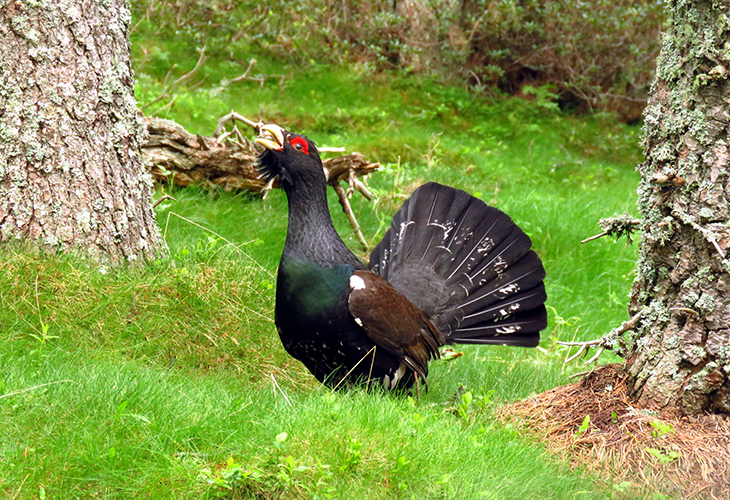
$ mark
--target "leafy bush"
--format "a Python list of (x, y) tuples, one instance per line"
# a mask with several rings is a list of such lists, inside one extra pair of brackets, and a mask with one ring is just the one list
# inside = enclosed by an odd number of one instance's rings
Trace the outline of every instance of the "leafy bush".
[(599, 0), (590, 2), (577, 0), (466, 0), (462, 3), (439, 0), (364, 1), (360, 0), (287, 2), (282, 0), (267, 2), (247, 2), (187, 0), (132, 0), (134, 18), (152, 25), (155, 29), (207, 46), (209, 51), (227, 52), (234, 60), (238, 54), (260, 51), (294, 62), (307, 63), (311, 61), (356, 63), (372, 71), (401, 70), (436, 74), (448, 79), (458, 78), (480, 89), (496, 89), (513, 95), (522, 94), (524, 87), (555, 86), (561, 106), (579, 110), (602, 108), (617, 111), (626, 121), (636, 121), (640, 118), (651, 81), (662, 19), (661, 0)]
[(487, 2), (483, 0), (475, 0), (470, 8), (468, 25), (474, 26), (469, 66), (478, 78), (496, 85), (508, 93), (518, 93), (526, 85), (538, 86), (550, 83), (557, 87), (561, 103), (582, 108), (608, 107), (631, 121), (639, 119), (649, 87), (659, 46), (659, 36), (662, 19), (661, 1), (598, 0), (590, 2), (573, 0)]

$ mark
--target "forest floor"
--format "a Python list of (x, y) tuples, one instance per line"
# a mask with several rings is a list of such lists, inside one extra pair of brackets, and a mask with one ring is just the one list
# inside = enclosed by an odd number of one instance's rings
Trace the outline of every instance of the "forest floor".
[(516, 425), (546, 443), (548, 450), (571, 461), (574, 466), (585, 467), (588, 471), (612, 476), (618, 487), (639, 487), (649, 495), (666, 494), (687, 499), (725, 500), (730, 498), (730, 419), (722, 416), (708, 415), (690, 418), (652, 412), (635, 408), (629, 403), (625, 375), (620, 364), (611, 364), (599, 367), (585, 375), (579, 382), (558, 387), (504, 407), (500, 411), (501, 419)]

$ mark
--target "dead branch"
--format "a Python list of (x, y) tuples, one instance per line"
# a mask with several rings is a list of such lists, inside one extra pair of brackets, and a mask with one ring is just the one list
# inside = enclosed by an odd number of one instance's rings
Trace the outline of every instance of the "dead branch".
[[(164, 80), (162, 93), (155, 99), (141, 107), (143, 111), (147, 108), (160, 101), (170, 99), (163, 107), (152, 113), (152, 116), (159, 113), (172, 106), (177, 98), (174, 92), (181, 86), (194, 78), (202, 66), (206, 59), (205, 54), (206, 47), (202, 47), (199, 51), (199, 58), (194, 68), (171, 83), (168, 83), (174, 69), (178, 67), (174, 64), (169, 70)], [(196, 86), (201, 84), (202, 80), (195, 85)]]
[[(197, 185), (219, 188), (229, 191), (244, 191), (264, 195), (271, 189), (278, 186), (278, 179), (267, 184), (260, 178), (256, 165), (256, 160), (259, 152), (252, 141), (248, 140), (237, 128), (236, 121), (245, 124), (257, 133), (264, 122), (256, 122), (232, 111), (220, 119), (213, 138), (190, 133), (173, 121), (152, 117), (145, 117), (148, 133), (148, 139), (141, 149), (144, 162), (156, 181), (183, 186)], [(367, 200), (372, 200), (373, 196), (361, 179), (374, 172), (380, 167), (380, 163), (370, 163), (361, 153), (351, 153), (324, 160), (323, 165), (328, 184), (335, 189), (343, 209), (360, 243), (367, 249), (367, 245), (348, 200), (354, 191), (359, 191)], [(331, 151), (344, 152), (344, 148), (320, 148), (320, 152)], [(230, 130), (226, 130), (226, 125), (230, 122), (234, 123)], [(339, 182), (347, 183), (347, 190), (343, 189)]]
[(235, 128), (235, 122), (239, 121), (253, 128), (257, 135), (260, 131), (260, 127), (266, 124), (261, 120), (255, 122), (247, 118), (232, 110), (231, 112), (220, 119), (214, 132), (214, 136), (218, 138), (225, 134), (225, 126), (230, 120), (234, 123), (233, 127)]
[(632, 235), (638, 225), (640, 225), (642, 221), (634, 218), (628, 214), (622, 214), (617, 216), (608, 218), (601, 219), (598, 224), (604, 231), (581, 241), (582, 244), (606, 236), (613, 236), (617, 239), (625, 235), (630, 244), (632, 240)]
[(621, 345), (621, 336), (626, 332), (634, 329), (645, 312), (643, 308), (631, 318), (599, 339), (582, 342), (566, 342), (558, 341), (558, 344), (569, 347), (579, 346), (578, 352), (566, 358), (564, 365), (576, 359), (593, 348), (597, 348), (596, 354), (586, 361), (585, 364), (590, 364), (598, 360), (605, 349), (617, 351)]
[[(263, 87), (267, 79), (271, 78), (275, 78), (279, 80), (279, 86), (282, 86), (284, 81), (285, 77), (284, 75), (263, 75), (259, 74), (254, 76), (250, 76), (250, 71), (257, 61), (256, 59), (252, 59), (248, 62), (248, 66), (244, 73), (238, 76), (227, 82), (228, 83), (236, 83), (242, 81), (253, 81), (259, 83), (260, 86)], [(243, 62), (238, 60), (237, 60), (237, 62)]]

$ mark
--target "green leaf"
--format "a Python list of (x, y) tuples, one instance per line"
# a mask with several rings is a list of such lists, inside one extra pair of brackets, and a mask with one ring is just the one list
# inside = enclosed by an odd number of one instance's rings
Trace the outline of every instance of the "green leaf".
[(590, 425), (590, 416), (586, 415), (582, 423), (578, 429), (576, 433), (577, 438), (578, 437), (585, 433), (588, 429)]
[(114, 419), (117, 420), (120, 418), (127, 406), (129, 401), (127, 400), (126, 400), (119, 404), (115, 412)]

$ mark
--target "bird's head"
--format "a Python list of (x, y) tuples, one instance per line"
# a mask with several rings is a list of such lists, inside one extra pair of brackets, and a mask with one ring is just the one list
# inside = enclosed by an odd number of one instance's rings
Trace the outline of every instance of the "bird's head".
[(258, 169), (264, 180), (268, 182), (278, 176), (280, 184), (284, 187), (291, 185), (298, 180), (302, 180), (306, 182), (318, 182), (322, 180), (326, 180), (319, 154), (315, 144), (305, 136), (289, 132), (274, 124), (268, 124), (262, 126), (255, 142), (262, 145), (266, 148), (258, 157)]

